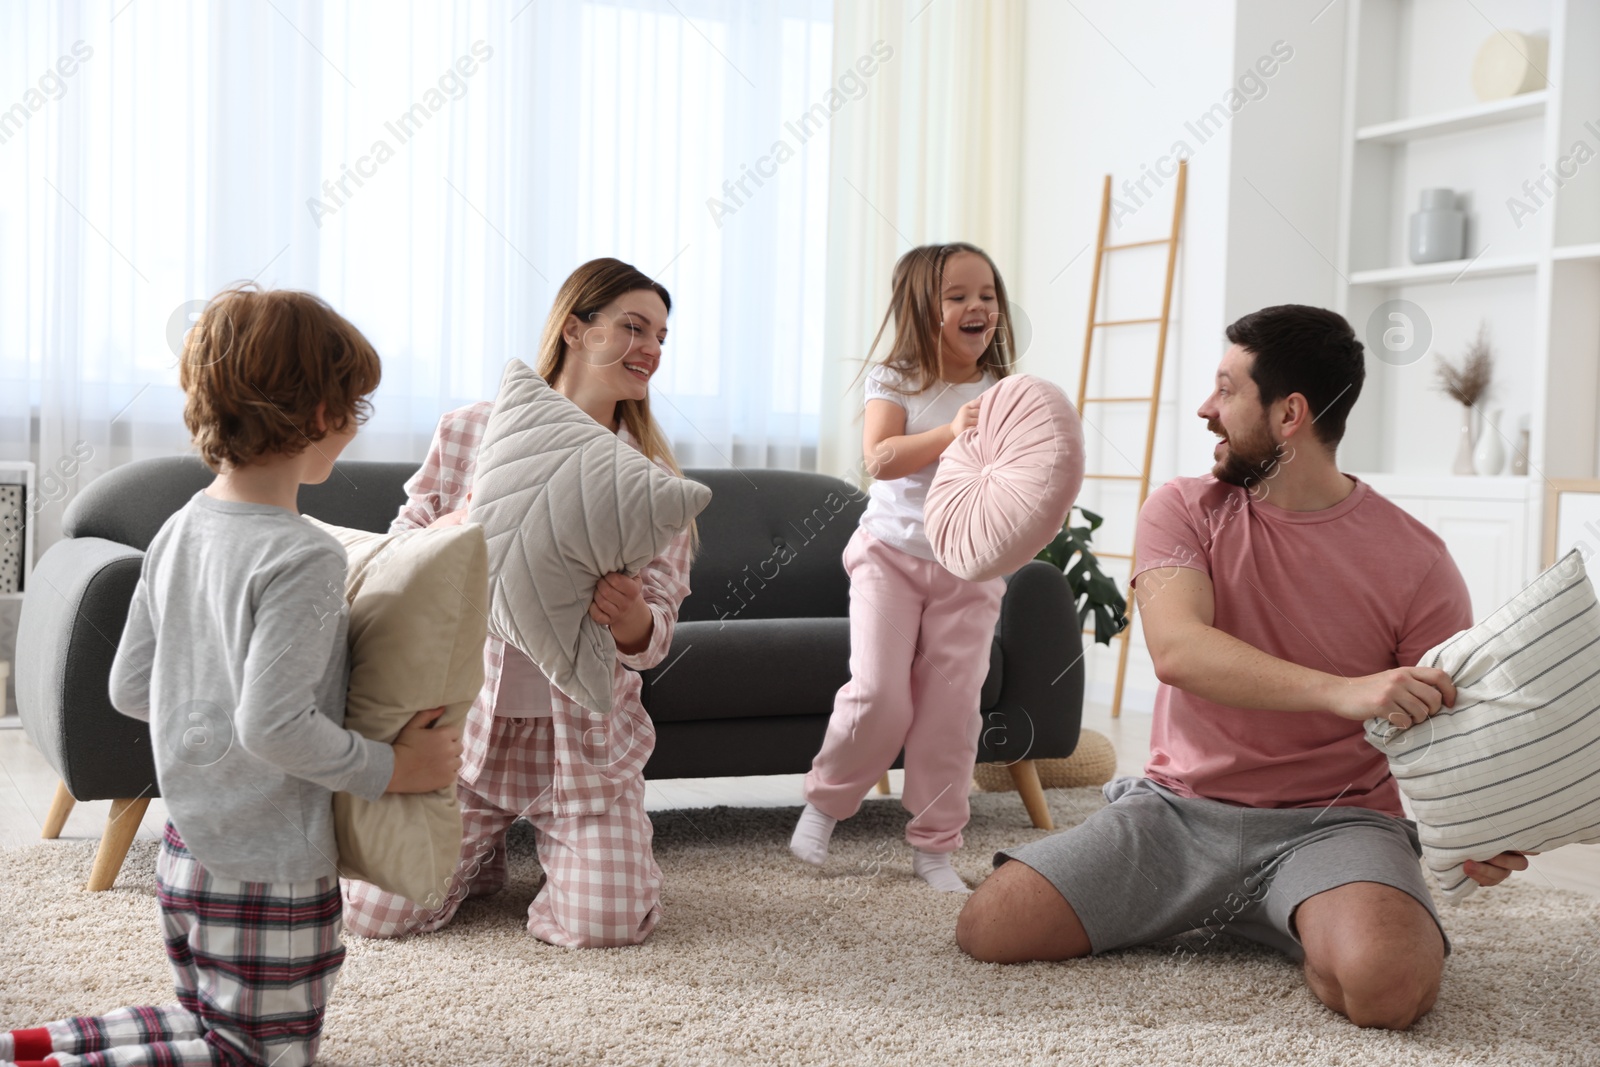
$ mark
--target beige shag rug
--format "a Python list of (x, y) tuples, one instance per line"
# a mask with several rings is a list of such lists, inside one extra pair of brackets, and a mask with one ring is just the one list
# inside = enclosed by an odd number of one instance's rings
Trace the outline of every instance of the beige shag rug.
[[(510, 885), (496, 897), (470, 902), (446, 931), (393, 944), (352, 940), (329, 1013), (321, 1063), (340, 1067), (441, 1064), (1081, 1064), (1600, 1065), (1600, 900), (1540, 887), (1522, 876), (1444, 912), (1454, 943), (1438, 1007), (1409, 1033), (1361, 1031), (1321, 1006), (1306, 989), (1297, 966), (1268, 950), (1219, 938), (1186, 965), (1169, 945), (1062, 964), (984, 965), (963, 956), (952, 939), (961, 899), (925, 889), (912, 878), (898, 801), (869, 800), (859, 817), (840, 825), (829, 866), (818, 873), (792, 860), (785, 845), (798, 809), (707, 809), (656, 815), (657, 853), (666, 878), (664, 922), (647, 945), (633, 949), (566, 951), (535, 942), (523, 932), (524, 910), (539, 880), (529, 835), (513, 832)], [(137, 843), (114, 890), (92, 895), (81, 888), (93, 855), (91, 842), (57, 842), (4, 852), (0, 881), (0, 1024), (15, 1026), (170, 997), (153, 896), (154, 842)], [(1014, 795), (979, 795), (957, 869), (974, 883), (987, 873), (993, 849), (1037, 838)], [(1058, 826), (1072, 826), (1101, 803), (1097, 789), (1047, 793)]]

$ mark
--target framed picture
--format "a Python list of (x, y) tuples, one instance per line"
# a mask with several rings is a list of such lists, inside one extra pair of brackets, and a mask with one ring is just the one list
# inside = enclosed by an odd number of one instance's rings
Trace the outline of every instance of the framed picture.
[(22, 484), (0, 482), (0, 595), (21, 593), (25, 573), (26, 537), (26, 487)]
[(1582, 553), (1592, 581), (1600, 586), (1600, 479), (1554, 479), (1547, 484), (1542, 565), (1547, 568), (1568, 551), (1578, 548)]

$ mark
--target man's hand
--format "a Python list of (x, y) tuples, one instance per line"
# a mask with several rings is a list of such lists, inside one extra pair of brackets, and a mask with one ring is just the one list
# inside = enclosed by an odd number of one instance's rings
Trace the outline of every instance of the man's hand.
[(1500, 854), (1485, 862), (1468, 861), (1463, 864), (1464, 873), (1480, 886), (1487, 887), (1499, 884), (1514, 872), (1528, 869), (1529, 864), (1527, 856), (1539, 854), (1535, 852), (1517, 852), (1513, 851)]
[(454, 782), (461, 763), (461, 730), (459, 726), (430, 728), (446, 709), (440, 707), (419, 712), (410, 720), (393, 743), (394, 769), (386, 792), (395, 793), (424, 793), (446, 788)]
[(643, 651), (653, 630), (654, 618), (642, 594), (642, 585), (639, 580), (617, 571), (604, 576), (597, 585), (589, 610), (590, 619), (609, 628), (618, 650), (626, 654)]
[(1456, 689), (1448, 673), (1439, 669), (1416, 666), (1398, 668), (1363, 677), (1329, 680), (1327, 698), (1328, 709), (1341, 717), (1361, 721), (1381, 716), (1397, 727), (1404, 728), (1419, 723), (1439, 711), (1441, 706), (1454, 706)]

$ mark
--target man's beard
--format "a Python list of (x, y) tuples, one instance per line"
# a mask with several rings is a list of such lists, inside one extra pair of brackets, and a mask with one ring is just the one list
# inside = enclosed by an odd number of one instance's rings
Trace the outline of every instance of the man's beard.
[[(1272, 440), (1263, 424), (1243, 437), (1228, 436), (1226, 456), (1214, 466), (1213, 474), (1219, 481), (1248, 489), (1254, 488), (1277, 470), (1282, 453), (1281, 446)], [(1212, 432), (1218, 432), (1219, 426), (1211, 425)]]

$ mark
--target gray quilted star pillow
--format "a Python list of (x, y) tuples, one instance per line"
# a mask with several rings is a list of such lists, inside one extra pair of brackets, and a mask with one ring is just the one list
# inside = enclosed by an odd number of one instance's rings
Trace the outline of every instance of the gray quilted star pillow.
[(635, 575), (693, 521), (711, 500), (710, 488), (670, 474), (597, 423), (518, 360), (507, 367), (480, 446), (467, 521), (482, 524), (488, 548), (490, 584), (489, 631), (525, 653), (560, 690), (591, 711), (610, 713), (616, 651), (610, 633), (587, 615), (599, 578), (614, 571)]
[(1505, 851), (1542, 851), (1567, 843), (1600, 842), (1600, 604), (1576, 549), (1498, 610), (1424, 655), (1419, 663), (1448, 671), (1457, 686), (1456, 704), (1413, 726), (1398, 730), (1382, 718), (1367, 721), (1366, 738), (1388, 756), (1391, 770), (1415, 812), (1425, 863), (1438, 877), (1443, 897), (1456, 903), (1478, 888), (1464, 873), (1465, 860), (1485, 861)]

